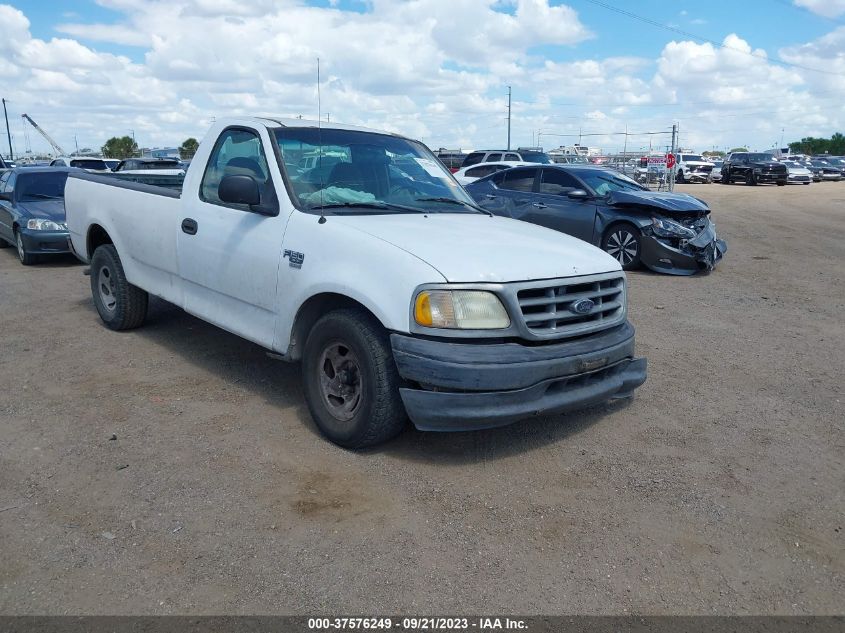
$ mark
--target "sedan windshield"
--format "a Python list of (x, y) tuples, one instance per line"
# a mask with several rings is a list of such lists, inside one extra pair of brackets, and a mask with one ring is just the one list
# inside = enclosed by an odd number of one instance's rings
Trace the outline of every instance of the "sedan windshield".
[(350, 130), (285, 127), (275, 131), (287, 178), (293, 190), (295, 202), (300, 209), (317, 213), (373, 213), (480, 212), (474, 202), (455, 181), (448, 170), (420, 143), (385, 134)]
[(33, 173), (19, 173), (14, 188), (14, 193), (16, 200), (37, 199), (60, 199), (64, 197), (64, 188), (68, 175), (67, 171), (45, 171)]
[(615, 174), (609, 171), (597, 170), (586, 170), (579, 172), (578, 175), (597, 195), (604, 196), (613, 191), (641, 191), (647, 189), (631, 179), (620, 174)]

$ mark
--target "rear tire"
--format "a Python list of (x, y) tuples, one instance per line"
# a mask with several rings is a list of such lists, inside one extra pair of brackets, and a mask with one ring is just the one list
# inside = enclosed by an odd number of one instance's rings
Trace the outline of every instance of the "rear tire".
[(318, 428), (328, 439), (342, 447), (356, 449), (374, 445), (387, 441), (401, 432), (407, 424), (407, 416), (399, 392), (402, 381), (395, 364), (388, 334), (378, 321), (363, 309), (349, 308), (330, 312), (317, 321), (308, 335), (303, 354), (302, 367), (304, 391), (309, 410)]
[(617, 260), (624, 270), (635, 270), (641, 266), (641, 230), (629, 223), (618, 223), (611, 226), (606, 232), (602, 239), (601, 248)]
[(129, 283), (126, 279), (121, 261), (114, 246), (110, 244), (98, 246), (93, 255), (91, 261), (90, 278), (92, 294), (95, 306), (102, 320), (112, 330), (126, 330), (136, 328), (143, 324), (148, 310), (148, 293)]

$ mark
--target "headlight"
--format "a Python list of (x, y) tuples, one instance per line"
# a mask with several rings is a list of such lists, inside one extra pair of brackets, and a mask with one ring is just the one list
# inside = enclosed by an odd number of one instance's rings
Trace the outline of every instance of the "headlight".
[(662, 237), (677, 237), (691, 239), (695, 237), (696, 233), (692, 230), (681, 225), (673, 221), (667, 219), (654, 217), (652, 220), (652, 227), (655, 234)]
[(27, 223), (27, 228), (32, 230), (53, 231), (58, 231), (67, 230), (67, 225), (64, 223), (59, 223), (51, 220), (43, 219), (30, 219)]
[(508, 315), (499, 298), (491, 292), (471, 290), (423, 290), (416, 296), (414, 304), (414, 317), (417, 324), (424, 327), (450, 329), (505, 329), (511, 324)]

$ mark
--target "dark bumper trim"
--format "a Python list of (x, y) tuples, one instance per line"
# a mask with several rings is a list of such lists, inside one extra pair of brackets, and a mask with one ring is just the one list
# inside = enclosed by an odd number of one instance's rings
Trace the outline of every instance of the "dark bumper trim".
[(585, 407), (613, 398), (628, 396), (646, 380), (646, 359), (634, 357), (634, 328), (627, 322), (605, 332), (561, 343), (529, 347), (518, 343), (487, 344), (442, 342), (396, 334), (391, 335), (394, 356), (400, 375), (406, 380), (418, 384), (419, 388), (401, 388), (400, 393), (409, 416), (416, 427), (422, 430), (455, 431), (497, 427), (540, 414), (554, 414)]
[(462, 393), (400, 389), (400, 393), (409, 416), (418, 429), (428, 431), (465, 431), (499, 427), (530, 417), (559, 414), (588, 407), (612, 399), (627, 397), (646, 380), (647, 362), (645, 358), (624, 359), (613, 366), (592, 373), (547, 380), (528, 388), (513, 391)]
[(617, 327), (570, 341), (529, 347), (518, 343), (484, 344), (442, 342), (396, 334), (391, 335), (393, 353), (400, 375), (406, 380), (441, 389), (467, 391), (492, 391), (520, 389), (534, 385), (546, 379), (578, 374), (609, 365), (634, 355), (634, 328), (628, 321)]

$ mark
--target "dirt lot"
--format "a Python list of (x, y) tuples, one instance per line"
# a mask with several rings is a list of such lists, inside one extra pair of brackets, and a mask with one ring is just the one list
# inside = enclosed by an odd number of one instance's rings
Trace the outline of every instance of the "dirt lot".
[(482, 613), (843, 613), (845, 546), (843, 441), (845, 354), (845, 183), (822, 183), (807, 187), (684, 186), (680, 189), (707, 199), (730, 252), (713, 274), (691, 278), (630, 274), (630, 316), (638, 331), (638, 351), (649, 359), (650, 377), (632, 402), (478, 433), (438, 435), (409, 431), (381, 449), (356, 454), (336, 448), (318, 435), (306, 412), (297, 367), (268, 359), (262, 350), (159, 301), (144, 329), (113, 333), (99, 322), (81, 266), (67, 260), (24, 269), (11, 249), (0, 251), (0, 310), (3, 325), (0, 376), (0, 613)]

